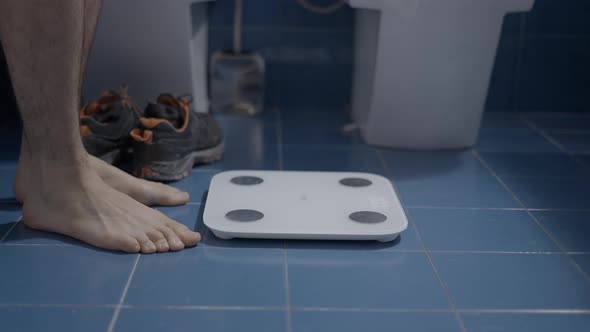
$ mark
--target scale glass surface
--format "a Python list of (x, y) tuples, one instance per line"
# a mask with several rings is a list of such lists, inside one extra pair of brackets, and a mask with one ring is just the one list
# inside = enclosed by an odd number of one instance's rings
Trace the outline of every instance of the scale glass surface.
[(344, 172), (256, 171), (244, 171), (223, 171), (212, 178), (203, 216), (205, 225), (218, 237), (224, 239), (243, 238), (331, 240), (375, 240), (386, 242), (395, 240), (399, 234), (407, 228), (407, 218), (390, 181), (382, 176), (368, 173)]

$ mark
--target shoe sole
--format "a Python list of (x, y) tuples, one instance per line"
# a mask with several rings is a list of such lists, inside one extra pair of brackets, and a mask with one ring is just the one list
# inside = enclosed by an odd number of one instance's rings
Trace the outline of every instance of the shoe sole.
[(153, 181), (167, 182), (180, 180), (188, 176), (195, 165), (202, 164), (208, 164), (220, 160), (224, 151), (224, 144), (223, 142), (214, 147), (203, 150), (194, 151), (181, 159), (172, 161), (154, 161), (146, 163), (139, 163), (136, 161), (133, 174), (137, 177)]

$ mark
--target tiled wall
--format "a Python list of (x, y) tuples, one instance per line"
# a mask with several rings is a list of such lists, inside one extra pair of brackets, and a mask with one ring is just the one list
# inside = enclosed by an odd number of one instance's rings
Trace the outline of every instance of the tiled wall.
[(552, 111), (559, 112), (590, 112), (590, 0), (537, 0), (531, 13), (510, 15), (506, 18), (488, 98), (487, 106), (488, 110)]
[[(320, 15), (309, 12), (300, 7), (296, 0), (244, 0), (243, 25), (243, 47), (260, 53), (266, 58), (267, 70), (267, 81), (266, 104), (270, 107), (279, 105), (283, 107), (341, 107), (348, 103), (352, 76), (353, 18), (353, 11), (347, 7), (331, 15)], [(232, 48), (233, 0), (216, 0), (209, 5), (210, 38), (209, 45), (210, 52)], [(335, 0), (313, 0), (317, 4), (330, 4)]]
[[(490, 111), (541, 111), (574, 112), (590, 111), (590, 0), (537, 0), (533, 12), (526, 14), (511, 14), (506, 18), (486, 107)], [(350, 93), (354, 14), (351, 9), (346, 8), (333, 15), (319, 15), (307, 12), (298, 5), (296, 0), (244, 0), (244, 44), (246, 48), (259, 52), (265, 56), (268, 63), (267, 79), (268, 83), (267, 102), (268, 106), (297, 107), (341, 107), (349, 103)], [(233, 0), (217, 0), (210, 5), (210, 52), (231, 48), (232, 30)], [(332, 4), (334, 0), (313, 0), (318, 4)]]
[[(505, 22), (487, 103), (488, 111), (541, 111), (574, 112), (590, 111), (590, 4), (590, 0), (537, 0), (532, 13), (509, 15)], [(354, 14), (351, 9), (345, 8), (332, 15), (318, 15), (306, 11), (299, 6), (296, 0), (244, 0), (244, 47), (259, 52), (266, 57), (268, 86), (266, 99), (267, 106), (298, 107), (340, 107), (349, 104), (351, 77)], [(210, 4), (210, 52), (231, 48), (232, 42), (233, 0), (216, 0)], [(3, 62), (0, 66), (0, 104), (3, 109), (12, 108), (12, 96), (7, 87), (7, 76)], [(335, 0), (312, 0), (318, 4), (328, 4)]]

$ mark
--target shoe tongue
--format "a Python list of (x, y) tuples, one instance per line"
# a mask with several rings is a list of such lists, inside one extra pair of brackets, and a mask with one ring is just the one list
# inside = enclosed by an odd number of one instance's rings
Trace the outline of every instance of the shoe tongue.
[(185, 112), (177, 108), (170, 106), (162, 104), (156, 103), (149, 103), (144, 113), (144, 117), (149, 118), (153, 118), (164, 119), (171, 123), (174, 127), (179, 128), (183, 126), (185, 118)]

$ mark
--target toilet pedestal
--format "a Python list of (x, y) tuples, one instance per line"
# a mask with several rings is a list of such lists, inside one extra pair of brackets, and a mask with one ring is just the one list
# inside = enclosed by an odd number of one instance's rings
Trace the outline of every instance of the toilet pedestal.
[(471, 147), (476, 142), (504, 17), (507, 13), (530, 10), (535, 0), (347, 0), (356, 9), (355, 54), (353, 89), (353, 117), (358, 124), (367, 143), (381, 146), (410, 149), (453, 149)]

